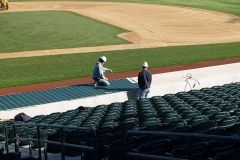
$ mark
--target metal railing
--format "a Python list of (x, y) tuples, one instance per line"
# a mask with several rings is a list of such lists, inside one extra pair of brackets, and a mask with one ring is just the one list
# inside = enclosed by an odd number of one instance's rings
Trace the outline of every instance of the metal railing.
[[(191, 159), (192, 157), (191, 151), (192, 147), (192, 141), (193, 139), (198, 140), (212, 140), (225, 141), (229, 142), (240, 143), (240, 137), (238, 136), (228, 136), (212, 135), (193, 133), (184, 133), (174, 132), (156, 131), (142, 131), (132, 130), (127, 133), (127, 143), (128, 145), (129, 137), (130, 136), (139, 136), (143, 135), (148, 136), (167, 137), (174, 137), (186, 139), (188, 140), (188, 159)], [(169, 160), (167, 159), (176, 160), (185, 160), (187, 159), (176, 158), (163, 156), (153, 155), (143, 154), (129, 151), (129, 146), (127, 146), (127, 151), (126, 156), (128, 159), (133, 158), (145, 159), (154, 160)]]
[[(19, 143), (19, 140), (29, 140), (26, 138), (21, 138), (17, 135), (16, 131), (18, 126), (25, 126), (32, 127), (36, 127), (36, 139), (31, 139), (31, 141), (36, 142), (37, 142), (38, 154), (38, 159), (42, 159), (42, 156), (41, 143), (48, 144), (59, 145), (61, 149), (61, 160), (65, 160), (65, 147), (68, 147), (77, 148), (84, 151), (89, 151), (93, 153), (93, 159), (97, 160), (97, 150), (96, 137), (96, 133), (94, 128), (81, 127), (77, 127), (60, 125), (37, 124), (31, 123), (15, 123), (11, 126), (13, 126), (13, 137), (15, 148), (15, 152), (17, 152), (19, 151), (18, 147)], [(65, 140), (66, 140), (64, 129), (69, 129), (78, 131), (86, 133), (89, 133), (93, 138), (94, 145), (92, 146), (83, 145), (66, 143)], [(57, 128), (59, 129), (60, 141), (55, 141), (45, 140), (41, 139), (41, 128), (44, 128), (42, 127), (51, 128)], [(7, 126), (6, 129), (6, 136), (8, 135), (7, 132)], [(6, 141), (8, 142), (9, 139), (8, 136)], [(8, 150), (7, 148), (7, 152), (8, 154)]]
[(4, 142), (4, 146), (7, 153), (9, 153), (8, 142), (8, 134), (6, 133), (8, 133), (7, 129), (6, 124), (7, 123), (3, 122), (3, 133), (0, 133), (0, 136), (4, 137), (4, 141), (1, 142), (2, 145)]

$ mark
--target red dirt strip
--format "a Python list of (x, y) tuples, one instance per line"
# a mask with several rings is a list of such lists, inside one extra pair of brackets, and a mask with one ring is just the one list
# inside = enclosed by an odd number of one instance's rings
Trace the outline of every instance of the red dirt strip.
[[(91, 77), (86, 77), (82, 78), (69, 80), (59, 81), (44, 83), (40, 84), (36, 84), (21, 86), (9, 88), (0, 89), (0, 95), (3, 95), (16, 93), (29, 92), (33, 91), (49, 89), (61, 87), (68, 86), (83, 84), (93, 83), (93, 81)], [(232, 58), (223, 60), (219, 60), (205, 61), (182, 65), (176, 66), (170, 66), (164, 67), (152, 68), (150, 69), (153, 74), (165, 73), (170, 72), (184, 70), (198, 68), (213, 66), (222, 65), (227, 64), (240, 62), (240, 57), (235, 57), (237, 58)], [(108, 78), (111, 80), (130, 77), (135, 77), (137, 76), (139, 71), (138, 70), (134, 71), (121, 73), (114, 73), (109, 75)]]

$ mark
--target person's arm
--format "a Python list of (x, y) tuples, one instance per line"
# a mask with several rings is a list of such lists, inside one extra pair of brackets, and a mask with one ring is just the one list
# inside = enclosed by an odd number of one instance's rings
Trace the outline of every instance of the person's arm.
[(149, 71), (150, 77), (150, 86), (152, 82), (152, 75)]
[(141, 82), (142, 84), (141, 79), (141, 71), (138, 75), (138, 85), (140, 89), (141, 87)]
[(104, 67), (100, 66), (99, 66), (98, 70), (99, 68), (99, 74), (101, 79), (106, 79), (105, 75), (104, 74), (105, 70)]
[(108, 72), (112, 73), (112, 70), (108, 68), (103, 67), (103, 69), (106, 71), (110, 71)]

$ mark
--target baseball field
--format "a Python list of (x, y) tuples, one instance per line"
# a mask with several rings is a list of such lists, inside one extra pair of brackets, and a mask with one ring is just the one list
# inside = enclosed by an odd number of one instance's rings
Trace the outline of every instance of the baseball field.
[(147, 60), (152, 68), (167, 66), (188, 64), (203, 61), (210, 61), (240, 57), (240, 0), (234, 0), (152, 0), (148, 1), (140, 0), (115, 0), (103, 2), (101, 1), (55, 1), (15, 0), (10, 2), (10, 10), (4, 12), (0, 12), (0, 21), (1, 25), (0, 34), (0, 88), (6, 88), (31, 84), (65, 80), (91, 76), (92, 67), (100, 55), (106, 55), (108, 58), (107, 66), (116, 73), (139, 70), (139, 64)]

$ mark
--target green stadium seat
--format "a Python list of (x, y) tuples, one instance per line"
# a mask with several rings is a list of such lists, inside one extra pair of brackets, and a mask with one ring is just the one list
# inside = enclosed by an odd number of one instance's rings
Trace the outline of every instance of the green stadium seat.
[(226, 128), (234, 126), (237, 122), (238, 118), (237, 120), (237, 117), (233, 116), (225, 118), (224, 119), (218, 122), (217, 126), (219, 127)]

